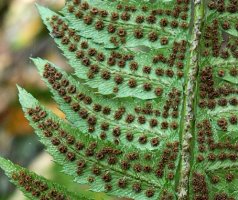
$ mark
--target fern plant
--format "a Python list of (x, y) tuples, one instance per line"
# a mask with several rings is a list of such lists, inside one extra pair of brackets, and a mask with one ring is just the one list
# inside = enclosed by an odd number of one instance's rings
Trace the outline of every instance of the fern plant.
[[(97, 192), (103, 191), (111, 195), (139, 200), (171, 200), (176, 199), (213, 200), (229, 200), (238, 199), (238, 144), (237, 140), (238, 90), (238, 61), (238, 0), (232, 0), (118, 0), (114, 1), (104, 0), (68, 0), (59, 14), (37, 4), (40, 14), (52, 37), (67, 59), (70, 65), (76, 72), (71, 76), (49, 61), (38, 58), (32, 59), (44, 81), (52, 93), (54, 99), (66, 116), (66, 120), (61, 119), (44, 107), (31, 95), (19, 86), (19, 97), (26, 117), (49, 152), (57, 163), (63, 166), (63, 172), (71, 176), (74, 181), (80, 184), (88, 184), (91, 190)], [(80, 199), (87, 198), (73, 193), (2, 158), (0, 165), (13, 182), (31, 199)], [(41, 188), (42, 183), (45, 187)]]

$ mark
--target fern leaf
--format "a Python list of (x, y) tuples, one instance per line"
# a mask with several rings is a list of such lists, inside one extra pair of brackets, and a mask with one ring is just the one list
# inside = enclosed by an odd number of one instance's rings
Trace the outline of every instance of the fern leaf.
[(44, 81), (51, 91), (60, 108), (66, 115), (67, 121), (59, 118), (39, 104), (37, 100), (20, 88), (20, 100), (27, 117), (42, 141), (57, 162), (64, 166), (64, 172), (74, 177), (75, 181), (82, 184), (89, 184), (93, 191), (103, 191), (116, 196), (133, 198), (137, 200), (152, 199), (168, 200), (177, 199), (232, 200), (237, 198), (237, 178), (238, 144), (237, 140), (238, 108), (238, 80), (238, 47), (238, 0), (197, 0), (192, 2), (188, 0), (142, 0), (118, 1), (100, 0), (68, 0), (59, 14), (40, 6), (38, 8), (42, 18), (54, 40), (75, 71), (75, 76), (71, 76), (48, 61), (40, 59), (33, 59)]
[[(187, 3), (181, 3), (185, 12), (181, 12), (181, 4), (179, 5), (175, 2), (158, 1), (148, 4), (148, 2), (143, 1), (134, 3), (130, 1), (124, 2), (112, 2), (100, 0), (101, 1), (83, 1), (79, 4), (75, 4), (71, 1), (67, 1), (66, 5), (62, 11), (61, 11), (70, 23), (79, 33), (81, 35), (88, 38), (92, 38), (96, 43), (103, 43), (106, 48), (113, 48), (118, 46), (129, 47), (133, 47), (142, 45), (158, 49), (163, 47), (161, 40), (161, 38), (167, 38), (172, 39), (179, 36), (182, 37), (186, 37), (188, 25), (190, 9)], [(168, 14), (169, 18), (164, 18), (164, 14)]]
[(65, 188), (61, 186), (54, 182), (48, 180), (43, 177), (36, 174), (26, 169), (14, 164), (10, 161), (0, 157), (0, 168), (2, 168), (5, 172), (12, 182), (14, 184), (24, 193), (24, 195), (30, 199), (35, 200), (41, 199), (42, 200), (58, 199), (65, 200), (75, 200), (79, 199), (86, 200), (90, 200), (90, 198), (87, 198), (82, 195), (77, 195), (72, 192), (70, 192)]
[[(64, 167), (64, 172), (74, 177), (76, 182), (83, 184), (90, 184), (92, 190), (97, 191), (106, 191), (110, 194), (121, 196), (126, 196), (137, 199), (157, 199), (160, 195), (165, 184), (173, 192), (176, 171), (172, 170), (178, 166), (178, 142), (175, 141), (168, 144), (163, 151), (153, 151), (153, 155), (148, 151), (139, 151), (136, 149), (128, 147), (127, 149), (120, 145), (116, 146), (110, 142), (99, 141), (87, 134), (82, 133), (57, 117), (52, 113), (48, 111), (43, 107), (28, 93), (19, 87), (19, 98), (27, 118), (32, 126), (36, 131), (42, 143), (46, 146), (49, 153), (54, 157), (55, 161)], [(169, 157), (173, 160), (169, 162), (163, 160)]]
[[(178, 140), (179, 128), (178, 130), (179, 119), (172, 118), (169, 120), (163, 121), (159, 124), (158, 116), (165, 105), (160, 105), (155, 101), (144, 102), (140, 100), (126, 99), (128, 100), (118, 99), (113, 99), (99, 95), (94, 93), (82, 83), (78, 82), (72, 77), (68, 76), (61, 68), (55, 68), (53, 64), (40, 59), (33, 59), (48, 87), (50, 88), (58, 105), (60, 105), (61, 109), (66, 115), (67, 119), (76, 127), (81, 131), (86, 133), (89, 132), (104, 139), (108, 139), (117, 143), (127, 144), (129, 143), (140, 148), (155, 149), (159, 145), (163, 147), (167, 141)], [(53, 83), (50, 81), (52, 76), (45, 76), (48, 70), (45, 67), (50, 65), (52, 70), (54, 70), (61, 76), (59, 80)], [(67, 87), (60, 87), (61, 82), (67, 82)], [(67, 96), (66, 93), (62, 94), (62, 91), (68, 91), (73, 90)], [(151, 116), (150, 112), (154, 113), (154, 116)]]
[[(148, 54), (140, 53), (136, 53), (130, 50), (112, 50), (103, 48), (103, 45), (97, 44), (77, 34), (74, 29), (67, 29), (63, 35), (64, 27), (68, 27), (69, 23), (66, 19), (58, 15), (46, 8), (38, 6), (39, 11), (52, 36), (60, 49), (68, 59), (70, 64), (75, 70), (77, 76), (82, 79), (86, 80), (87, 85), (93, 88), (98, 88), (100, 93), (105, 94), (113, 94), (119, 97), (135, 97), (143, 99), (150, 99), (162, 96), (162, 91), (170, 91), (174, 86), (182, 89), (183, 77), (183, 69), (185, 66), (183, 60), (185, 56), (186, 44), (185, 40), (179, 40), (172, 45), (165, 47), (160, 51), (153, 51)], [(180, 58), (176, 58), (177, 51), (181, 51)], [(177, 69), (170, 69), (173, 65), (177, 65)], [(175, 53), (171, 53), (172, 46), (173, 46)], [(61, 25), (57, 25), (58, 21), (60, 21)], [(152, 62), (152, 66), (147, 64)], [(161, 65), (158, 67), (157, 63)], [(168, 58), (166, 56), (170, 54)], [(58, 27), (56, 32), (56, 27)]]

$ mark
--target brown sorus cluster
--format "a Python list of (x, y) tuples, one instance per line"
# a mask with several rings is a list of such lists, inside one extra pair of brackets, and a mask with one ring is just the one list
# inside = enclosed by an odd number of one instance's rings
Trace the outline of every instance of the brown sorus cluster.
[(167, 176), (168, 180), (173, 180), (174, 176), (174, 172), (172, 168), (170, 166), (174, 164), (177, 158), (177, 156), (179, 149), (179, 142), (175, 142), (173, 143), (167, 143), (165, 148), (161, 157), (161, 159), (157, 166), (158, 166), (156, 170), (155, 168), (155, 173), (158, 178), (160, 178), (164, 177), (164, 170), (167, 165), (169, 169), (173, 171), (168, 171), (168, 175)]
[(238, 58), (237, 44), (236, 46), (235, 42), (233, 45), (232, 42), (231, 37), (227, 37), (228, 43), (226, 46), (223, 46), (223, 42), (225, 42), (221, 39), (222, 37), (222, 33), (223, 32), (219, 31), (219, 27), (221, 27), (226, 30), (230, 29), (230, 24), (227, 20), (221, 23), (220, 24), (218, 19), (214, 19), (211, 25), (210, 24), (206, 26), (203, 36), (205, 49), (203, 53), (203, 56), (208, 57), (206, 56), (220, 57), (224, 59), (228, 59), (231, 55), (235, 58)]
[(228, 1), (230, 2), (226, 4), (225, 0), (216, 1), (214, 0), (210, 0), (208, 3), (208, 7), (209, 9), (218, 11), (220, 13), (228, 12), (231, 13), (237, 13), (238, 11), (238, 2), (235, 0)]
[[(180, 42), (174, 42), (173, 45), (173, 50), (168, 58), (166, 58), (163, 54), (159, 54), (153, 57), (152, 61), (154, 64), (161, 63), (166, 63), (170, 68), (176, 66), (177, 70), (177, 75), (179, 78), (183, 77), (184, 62), (183, 64), (185, 57), (187, 42), (184, 40)], [(167, 77), (171, 78), (174, 76), (174, 72), (172, 69), (164, 70), (160, 68), (157, 68), (156, 71), (155, 70), (157, 76), (163, 76), (164, 74), (168, 76)], [(163, 38), (161, 38), (162, 42), (167, 42), (166, 37), (164, 41)]]
[(208, 190), (206, 180), (204, 175), (196, 172), (193, 173), (192, 183), (194, 194), (195, 199), (209, 199)]
[[(232, 144), (229, 140), (224, 142), (215, 142), (214, 138), (213, 137), (212, 127), (210, 121), (206, 119), (201, 122), (197, 124), (197, 137), (198, 147), (199, 153), (197, 157), (197, 161), (200, 162), (204, 161), (205, 157), (205, 153), (209, 152), (207, 156), (207, 160), (213, 162), (217, 160), (221, 160), (222, 161), (226, 160), (235, 161), (238, 159), (238, 156), (236, 152), (237, 150), (237, 144)], [(220, 126), (223, 130), (224, 132), (227, 128), (227, 120), (222, 118), (218, 121), (218, 126)], [(220, 152), (215, 154), (215, 150), (220, 150)]]
[(200, 76), (200, 80), (201, 80), (199, 88), (200, 88), (200, 93), (199, 107), (202, 108), (215, 109), (217, 105), (222, 106), (222, 107), (227, 106), (228, 103), (233, 106), (234, 106), (238, 105), (238, 101), (237, 98), (233, 97), (229, 98), (231, 99), (224, 98), (231, 94), (237, 94), (237, 90), (228, 85), (220, 86), (222, 87), (215, 88), (214, 85), (213, 71), (211, 66), (207, 67), (206, 67), (201, 71)]
[(216, 194), (214, 198), (214, 200), (224, 200), (222, 199), (227, 200), (235, 200), (235, 198), (227, 196), (229, 195), (225, 193), (218, 193), (220, 194)]
[(55, 199), (60, 200), (66, 200), (67, 198), (64, 194), (52, 188), (52, 189), (49, 188), (47, 184), (43, 181), (42, 180), (38, 180), (36, 177), (29, 174), (23, 170), (18, 171), (20, 172), (13, 172), (12, 177), (12, 179), (16, 182), (23, 188), (24, 188), (25, 192), (30, 193), (35, 198), (43, 200)]
[(161, 200), (173, 200), (174, 199), (174, 195), (167, 191), (168, 190), (163, 190), (161, 197)]
[[(179, 91), (175, 88), (173, 88), (171, 92), (168, 95), (169, 99), (166, 102), (163, 108), (162, 117), (166, 119), (167, 118), (170, 116), (172, 116), (172, 118), (178, 118), (179, 112), (179, 107), (181, 99), (181, 92)], [(171, 124), (171, 128), (176, 129), (177, 129), (178, 126), (177, 126), (176, 122), (172, 122)], [(165, 127), (164, 125), (163, 127)]]

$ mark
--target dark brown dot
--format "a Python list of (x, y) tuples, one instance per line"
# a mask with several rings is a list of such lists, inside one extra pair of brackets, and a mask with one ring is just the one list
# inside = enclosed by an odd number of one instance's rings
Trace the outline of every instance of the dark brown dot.
[(129, 20), (131, 15), (127, 12), (123, 12), (121, 15), (121, 19), (125, 21), (128, 21)]
[(157, 40), (158, 40), (158, 34), (155, 32), (150, 32), (148, 36), (149, 40), (149, 41), (154, 42)]
[(99, 11), (100, 16), (103, 17), (107, 17), (108, 16), (108, 12), (106, 10), (103, 10)]
[(121, 28), (119, 28), (117, 32), (118, 36), (121, 37), (125, 37), (127, 33), (125, 29)]
[(119, 18), (119, 14), (115, 12), (112, 12), (111, 15), (111, 20), (114, 21), (118, 20)]
[(128, 133), (126, 134), (126, 138), (128, 141), (132, 141), (134, 138), (134, 137), (132, 133)]
[(66, 103), (70, 103), (72, 99), (70, 96), (64, 96), (63, 98)]
[(60, 137), (65, 138), (66, 138), (68, 134), (67, 133), (66, 131), (62, 130), (60, 130), (59, 133)]
[(113, 136), (118, 137), (122, 134), (121, 133), (120, 127), (115, 127), (113, 130)]
[(173, 28), (177, 28), (178, 26), (178, 22), (176, 20), (172, 20), (174, 21), (171, 21), (171, 27)]
[(67, 159), (70, 161), (74, 161), (76, 159), (76, 155), (72, 152), (68, 152), (66, 155)]
[(138, 39), (139, 39), (143, 38), (143, 34), (144, 35), (142, 30), (140, 29), (135, 29), (134, 32), (134, 37)]
[(76, 57), (80, 59), (84, 57), (84, 51), (82, 50), (78, 50), (76, 53)]
[(126, 118), (126, 122), (128, 123), (132, 123), (133, 122), (135, 118), (132, 114), (128, 114)]
[(158, 124), (158, 123), (157, 119), (151, 119), (150, 121), (150, 125), (152, 128), (157, 126)]
[(100, 138), (103, 140), (105, 140), (107, 138), (107, 134), (105, 132), (101, 132), (100, 134)]
[(83, 2), (83, 4), (82, 2), (80, 6), (82, 10), (88, 10), (89, 8), (89, 4), (87, 2)]
[(151, 146), (155, 147), (159, 145), (159, 139), (157, 138), (152, 138), (150, 142), (151, 144)]
[(104, 187), (106, 191), (111, 191), (112, 189), (112, 185), (108, 184), (105, 184), (105, 187)]
[(214, 175), (214, 176), (211, 177), (211, 181), (213, 184), (217, 184), (220, 180), (220, 178), (219, 177)]
[(234, 175), (230, 173), (229, 172), (226, 176), (226, 180), (229, 182), (232, 182), (234, 178)]
[(118, 187), (122, 188), (126, 188), (127, 184), (126, 178), (120, 178), (118, 181)]
[(70, 145), (74, 144), (75, 140), (74, 136), (68, 135), (66, 139), (68, 144), (72, 144)]
[(123, 170), (127, 170), (131, 167), (130, 166), (129, 162), (125, 161), (121, 161), (121, 167)]
[(147, 66), (144, 66), (143, 68), (143, 72), (147, 74), (150, 74), (151, 72), (151, 67)]
[(103, 70), (101, 73), (101, 77), (106, 80), (109, 80), (111, 76), (110, 72), (106, 70)]
[(136, 19), (136, 23), (143, 23), (144, 21), (144, 16), (137, 16)]
[(92, 173), (97, 176), (99, 176), (101, 173), (101, 169), (99, 167), (95, 166), (92, 168)]
[(138, 68), (138, 63), (134, 61), (133, 60), (130, 64), (130, 68), (132, 71), (136, 71)]
[(171, 122), (170, 127), (175, 130), (179, 127), (178, 126), (177, 122)]
[(156, 96), (161, 96), (163, 92), (163, 89), (159, 87), (155, 89), (155, 92)]
[(133, 166), (133, 170), (138, 173), (140, 173), (142, 171), (142, 167), (141, 164), (138, 163)]
[(107, 131), (109, 128), (109, 124), (107, 122), (103, 122), (101, 125), (101, 129), (105, 131)]
[(122, 76), (118, 74), (118, 76), (117, 74), (114, 78), (114, 81), (117, 82), (115, 83), (119, 85), (120, 84), (123, 82), (123, 77)]
[(101, 62), (105, 60), (105, 57), (103, 53), (98, 53), (97, 56), (97, 60)]
[(174, 174), (171, 172), (169, 172), (167, 176), (167, 177), (169, 180), (173, 180), (174, 178)]
[(85, 96), (83, 100), (84, 103), (88, 105), (90, 105), (92, 102), (92, 98), (88, 96)]
[(110, 24), (108, 26), (108, 32), (111, 33), (115, 33), (116, 29), (116, 27), (114, 25)]
[(59, 152), (63, 154), (67, 152), (67, 147), (63, 145), (59, 145), (58, 148)]
[(139, 116), (138, 118), (138, 122), (141, 124), (145, 124), (146, 120), (147, 119), (143, 116)]
[(86, 109), (80, 109), (79, 114), (79, 115), (82, 119), (86, 119), (88, 117), (88, 113)]
[(117, 158), (114, 156), (110, 156), (108, 159), (108, 164), (113, 165), (115, 165), (117, 162)]
[(118, 63), (118, 65), (120, 68), (124, 68), (126, 63), (124, 60), (120, 60)]
[(110, 182), (112, 179), (111, 174), (109, 172), (105, 172), (102, 176), (103, 181), (108, 182)]
[(152, 85), (149, 83), (145, 83), (143, 86), (144, 90), (147, 91), (151, 91), (152, 89)]
[(235, 124), (237, 124), (237, 117), (234, 115), (232, 115), (229, 119), (230, 123), (234, 125)]
[(95, 29), (101, 31), (99, 30), (103, 30), (104, 26), (104, 22), (102, 21), (97, 21), (95, 24)]
[(157, 68), (155, 72), (157, 76), (163, 76), (164, 74), (164, 70), (159, 68)]
[(141, 184), (137, 182), (138, 183), (134, 183), (132, 186), (133, 191), (137, 193), (141, 192), (142, 188), (141, 189)]
[(81, 44), (81, 48), (86, 49), (88, 48), (88, 42), (87, 41), (83, 41)]
[(57, 138), (55, 137), (51, 139), (51, 143), (55, 146), (58, 146), (60, 144), (60, 140)]
[(161, 45), (167, 45), (169, 41), (168, 42), (168, 38), (164, 37), (161, 37), (160, 40)]
[(85, 145), (81, 142), (76, 142), (75, 147), (77, 150), (81, 150), (84, 149)]
[(228, 21), (224, 21), (222, 24), (222, 28), (225, 30), (231, 29), (230, 28), (230, 23)]
[(90, 15), (87, 15), (83, 17), (83, 19), (84, 23), (88, 25), (92, 24), (93, 19), (92, 18)]
[(135, 88), (137, 85), (137, 83), (135, 79), (131, 78), (130, 80), (129, 78), (128, 85), (130, 88)]
[(141, 144), (146, 144), (147, 142), (147, 136), (145, 135), (143, 135), (139, 137), (138, 142)]
[(154, 196), (155, 190), (153, 189), (147, 189), (145, 193), (146, 196), (149, 197), (149, 198)]
[(151, 15), (147, 17), (146, 20), (149, 24), (152, 24), (156, 23), (156, 17), (153, 15)]
[(168, 129), (168, 122), (165, 122), (165, 121), (161, 123), (161, 128), (164, 129)]
[(168, 25), (168, 20), (164, 18), (160, 20), (160, 24), (163, 28), (164, 27)]
[(108, 107), (104, 107), (102, 111), (104, 113), (102, 114), (109, 115), (111, 111), (112, 110)]

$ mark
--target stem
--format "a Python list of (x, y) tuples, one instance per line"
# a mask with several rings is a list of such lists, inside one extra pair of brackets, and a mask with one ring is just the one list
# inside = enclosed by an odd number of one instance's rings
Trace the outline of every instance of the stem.
[(200, 31), (201, 27), (201, 23), (204, 16), (204, 0), (194, 0), (193, 21), (193, 28), (191, 34), (191, 40), (190, 55), (188, 65), (187, 77), (186, 82), (184, 88), (185, 93), (184, 98), (184, 113), (183, 117), (184, 123), (183, 131), (181, 135), (182, 147), (181, 170), (179, 185), (178, 190), (178, 199), (181, 200), (189, 199), (189, 179), (191, 166), (192, 154), (191, 149), (192, 139), (194, 135), (194, 129), (195, 117), (194, 113), (196, 105), (195, 104), (195, 97), (196, 79), (198, 72), (199, 41), (201, 33)]

